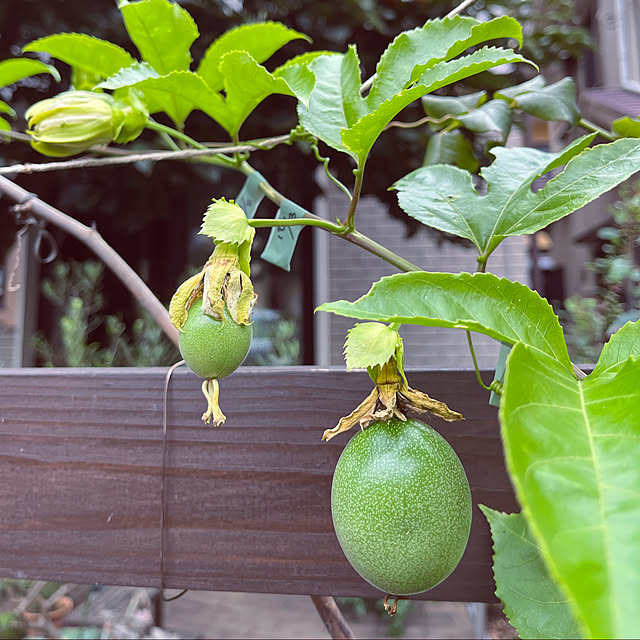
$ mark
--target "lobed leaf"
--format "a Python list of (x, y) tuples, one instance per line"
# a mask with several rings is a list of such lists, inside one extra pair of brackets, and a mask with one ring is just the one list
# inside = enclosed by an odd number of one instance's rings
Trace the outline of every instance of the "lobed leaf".
[(51, 75), (58, 81), (60, 81), (60, 76), (57, 70), (52, 66), (33, 59), (23, 58), (15, 58), (7, 60), (0, 61), (0, 87), (8, 86), (24, 78), (43, 73), (47, 73)]
[(367, 369), (386, 364), (395, 354), (401, 341), (397, 331), (385, 324), (374, 322), (359, 323), (349, 330), (345, 343), (344, 351), (347, 369)]
[(493, 569), (496, 586), (496, 594), (504, 605), (505, 613), (521, 638), (566, 638), (571, 639), (581, 637), (581, 631), (573, 615), (568, 601), (546, 567), (537, 542), (531, 533), (523, 514), (509, 514), (498, 512), (483, 505), (479, 505), (490, 525), (493, 542)]
[(125, 87), (131, 86), (150, 78), (158, 78), (159, 75), (148, 62), (135, 62), (129, 66), (124, 67), (98, 84), (95, 88), (100, 88), (110, 90), (114, 90)]
[(486, 22), (480, 22), (470, 17), (454, 16), (456, 17), (428, 21), (423, 27), (401, 33), (395, 38), (382, 55), (377, 66), (375, 81), (367, 97), (368, 107), (372, 110), (402, 91), (412, 82), (416, 81), (423, 71), (437, 63), (453, 59), (469, 48), (497, 38), (512, 38), (522, 45), (522, 30), (517, 21), (512, 18), (505, 16)]
[[(440, 166), (424, 167), (416, 170), (392, 185), (399, 191), (398, 199), (400, 207), (411, 216), (429, 226), (467, 238), (473, 242), (482, 256), (488, 257), (503, 239), (508, 236), (533, 233), (566, 216), (616, 186), (637, 171), (640, 154), (640, 140), (624, 139), (608, 144), (586, 149), (593, 138), (592, 134), (575, 141), (561, 152), (554, 154), (527, 148), (496, 148), (491, 151), (497, 158), (491, 165), (480, 171), (487, 184), (487, 195), (478, 194), (469, 175), (453, 167)], [(530, 187), (537, 178), (565, 164), (565, 170), (547, 182), (545, 186), (534, 193)]]
[(47, 53), (53, 57), (73, 67), (98, 76), (102, 78), (107, 78), (115, 74), (121, 69), (134, 64), (135, 60), (129, 53), (122, 48), (108, 41), (84, 34), (76, 33), (61, 33), (42, 38), (34, 41), (23, 47), (23, 51), (28, 52), (34, 51)]
[(120, 0), (119, 7), (128, 33), (143, 59), (147, 62), (162, 76), (175, 71), (189, 71), (191, 60), (190, 47), (198, 36), (198, 28), (189, 13), (178, 4), (165, 0), (143, 0), (136, 2)]
[(637, 463), (640, 458), (640, 359), (630, 358), (616, 368), (615, 374), (607, 372), (591, 374), (579, 382), (559, 361), (524, 344), (516, 344), (509, 357), (500, 411), (500, 418), (507, 466), (526, 519), (539, 543), (546, 564), (570, 600), (573, 610), (589, 638), (637, 637), (640, 633), (640, 611), (637, 606), (637, 595), (640, 590), (640, 505), (640, 468)]
[(411, 272), (385, 277), (373, 284), (369, 292), (354, 302), (342, 300), (323, 304), (317, 309), (363, 320), (465, 329), (481, 333), (510, 344), (520, 342), (540, 350), (558, 361), (561, 366), (571, 371), (571, 364), (559, 321), (548, 302), (524, 285), (497, 277), (489, 273), (461, 274), (441, 273)]
[(278, 50), (292, 40), (304, 39), (310, 42), (310, 38), (306, 35), (289, 28), (280, 23), (268, 21), (254, 24), (242, 25), (227, 31), (209, 45), (198, 67), (197, 72), (214, 91), (221, 91), (224, 87), (224, 75), (220, 70), (220, 63), (224, 55), (231, 51), (241, 50), (247, 52), (256, 62), (261, 63), (267, 60)]
[(345, 122), (345, 127), (341, 134), (342, 147), (352, 154), (362, 164), (377, 139), (391, 120), (407, 106), (424, 95), (452, 83), (502, 64), (518, 62), (528, 62), (523, 57), (509, 50), (486, 47), (450, 62), (441, 62), (426, 71), (419, 80), (418, 84), (395, 95), (378, 106), (373, 111), (362, 117), (352, 126)]
[(323, 55), (338, 55), (331, 52), (325, 51), (314, 51), (296, 56), (277, 68), (273, 72), (273, 76), (279, 78), (283, 78), (293, 93), (304, 106), (305, 108), (309, 108), (309, 100), (315, 86), (316, 79), (314, 74), (309, 67), (310, 63), (315, 59)]

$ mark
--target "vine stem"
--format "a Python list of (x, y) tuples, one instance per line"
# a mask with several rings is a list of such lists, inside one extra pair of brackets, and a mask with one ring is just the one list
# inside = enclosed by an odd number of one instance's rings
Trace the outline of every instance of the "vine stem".
[(20, 204), (24, 210), (28, 210), (37, 218), (53, 224), (78, 239), (91, 249), (112, 271), (132, 294), (136, 300), (154, 319), (173, 343), (177, 346), (178, 342), (178, 332), (169, 319), (167, 310), (135, 271), (124, 260), (102, 237), (95, 229), (86, 226), (64, 213), (44, 202), (7, 178), (0, 176), (0, 191), (12, 200)]
[(614, 141), (618, 139), (612, 132), (605, 129), (585, 118), (580, 118), (578, 125), (585, 129), (596, 133), (603, 138), (608, 141)]

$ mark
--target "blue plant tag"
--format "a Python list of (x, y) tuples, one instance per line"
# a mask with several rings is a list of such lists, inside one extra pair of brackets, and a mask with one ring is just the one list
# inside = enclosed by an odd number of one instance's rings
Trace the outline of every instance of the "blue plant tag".
[[(269, 236), (266, 246), (261, 255), (262, 259), (290, 272), (290, 265), (298, 237), (304, 225), (295, 225), (293, 226), (283, 226), (273, 227)], [(306, 214), (306, 210), (289, 200), (285, 200), (281, 205), (276, 214), (276, 219), (290, 220), (303, 218)]]
[(258, 171), (252, 173), (247, 177), (243, 186), (235, 201), (241, 207), (245, 213), (247, 218), (253, 218), (256, 212), (258, 207), (264, 196), (263, 192), (260, 188), (260, 184), (267, 181)]
[[(506, 364), (507, 358), (513, 346), (507, 343), (501, 342), (501, 344), (498, 359), (494, 376), (494, 381), (499, 381), (502, 385), (504, 382), (504, 378), (506, 370)], [(492, 406), (500, 407), (500, 395), (492, 391), (490, 396), (489, 403)]]

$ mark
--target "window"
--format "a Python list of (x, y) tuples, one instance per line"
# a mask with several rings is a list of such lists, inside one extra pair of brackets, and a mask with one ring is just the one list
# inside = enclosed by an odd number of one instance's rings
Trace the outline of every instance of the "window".
[(640, 0), (617, 0), (617, 4), (620, 28), (619, 48), (620, 54), (620, 66), (622, 87), (631, 91), (640, 92)]

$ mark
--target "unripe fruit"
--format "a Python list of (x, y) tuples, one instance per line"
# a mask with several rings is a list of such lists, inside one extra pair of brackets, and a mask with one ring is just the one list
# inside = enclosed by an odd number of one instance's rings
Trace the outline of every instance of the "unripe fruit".
[(249, 351), (252, 337), (252, 326), (238, 324), (230, 316), (225, 305), (225, 322), (213, 318), (202, 312), (202, 299), (194, 302), (188, 311), (188, 315), (179, 335), (179, 345), (180, 351), (187, 365), (199, 376), (206, 379), (221, 379), (233, 373), (244, 361)]
[(425, 423), (412, 419), (405, 422), (395, 418), (384, 422), (374, 422), (354, 437), (344, 449), (335, 469), (332, 487), (332, 516), (338, 540), (348, 560), (362, 577), (383, 592), (398, 596), (420, 593), (432, 588), (448, 577), (458, 564), (466, 548), (471, 524), (471, 494), (465, 472), (455, 452), (442, 436)]

